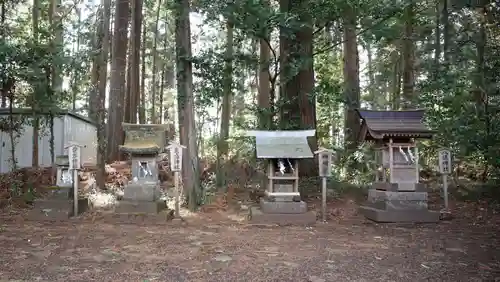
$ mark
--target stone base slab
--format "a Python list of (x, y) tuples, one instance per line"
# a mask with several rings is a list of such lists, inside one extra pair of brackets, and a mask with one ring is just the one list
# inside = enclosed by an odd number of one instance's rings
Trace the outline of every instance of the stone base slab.
[(154, 201), (160, 196), (158, 184), (154, 183), (130, 183), (125, 186), (124, 191), (123, 199), (127, 200), (138, 201)]
[(390, 201), (394, 200), (403, 201), (427, 201), (428, 197), (428, 192), (401, 192), (385, 191), (370, 189), (368, 192), (368, 201), (384, 201), (388, 200)]
[(132, 214), (156, 214), (160, 212), (167, 207), (164, 201), (150, 201), (152, 202), (144, 201), (140, 201), (122, 200), (117, 202), (117, 204), (115, 207), (115, 213)]
[(396, 192), (400, 191), (417, 192), (427, 192), (427, 187), (422, 183), (415, 183), (410, 187), (412, 187), (409, 191), (407, 188), (403, 188), (408, 186), (408, 184), (405, 184), (400, 186), (399, 183), (380, 182), (376, 182), (371, 185), (372, 190), (373, 189), (387, 191), (391, 191)]
[(272, 202), (261, 199), (260, 202), (260, 206), (261, 210), (263, 213), (280, 214), (289, 214), (306, 213), (307, 211), (307, 205), (304, 201), (296, 202), (282, 202), (280, 201)]
[(364, 205), (377, 209), (391, 211), (418, 210), (416, 211), (422, 210), (426, 210), (428, 209), (428, 205), (426, 201), (411, 201), (391, 200), (388, 200), (384, 201), (369, 201)]
[(371, 207), (365, 206), (361, 206), (358, 211), (367, 218), (376, 222), (385, 223), (409, 223), (407, 222), (416, 223), (432, 223), (439, 222), (440, 218), (440, 213), (435, 211), (421, 210), (408, 210), (392, 211), (382, 210)]
[(249, 220), (251, 224), (264, 224), (287, 225), (305, 225), (307, 226), (316, 224), (316, 213), (313, 211), (309, 211), (305, 213), (292, 214), (274, 213), (263, 213), (259, 207), (251, 207), (249, 215)]
[[(32, 209), (28, 212), (27, 218), (31, 220), (66, 220), (74, 215), (74, 209), (73, 200), (51, 199), (36, 199)], [(84, 198), (85, 199), (79, 199), (78, 204), (78, 213), (81, 214), (85, 212), (89, 209), (89, 203), (88, 199)]]

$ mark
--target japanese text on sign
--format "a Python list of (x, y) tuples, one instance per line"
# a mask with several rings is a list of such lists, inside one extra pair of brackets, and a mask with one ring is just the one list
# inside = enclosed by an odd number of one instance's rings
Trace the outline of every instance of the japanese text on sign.
[(447, 150), (441, 150), (439, 153), (439, 165), (440, 173), (445, 174), (449, 174), (451, 171), (451, 153)]
[(70, 147), (69, 148), (69, 169), (80, 169), (80, 162), (81, 164), (80, 157), (80, 147), (75, 145), (74, 145)]
[(171, 152), (170, 156), (171, 166), (171, 170), (174, 171), (181, 171), (182, 165), (182, 152), (181, 147), (172, 147), (170, 148)]
[(331, 176), (331, 160), (332, 156), (331, 152), (321, 152), (319, 155), (319, 176), (323, 177), (327, 177)]

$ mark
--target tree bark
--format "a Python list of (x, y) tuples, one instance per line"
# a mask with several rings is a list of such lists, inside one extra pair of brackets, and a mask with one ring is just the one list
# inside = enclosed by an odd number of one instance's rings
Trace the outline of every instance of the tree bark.
[(159, 35), (159, 28), (158, 28), (160, 16), (161, 0), (158, 0), (157, 6), (155, 23), (154, 36), (152, 52), (153, 65), (152, 66), (152, 80), (151, 111), (151, 123), (158, 123), (157, 117), (158, 117), (156, 110), (157, 90), (157, 43)]
[(175, 30), (176, 48), (177, 80), (177, 94), (178, 106), (179, 124), (180, 142), (187, 147), (186, 152), (183, 156), (183, 181), (185, 193), (187, 196), (189, 210), (195, 210), (200, 203), (201, 189), (199, 174), (199, 166), (194, 109), (192, 66), (191, 55), (192, 57), (191, 38), (189, 13), (190, 11), (190, 5), (189, 0), (176, 0), (176, 32)]
[(106, 88), (107, 82), (107, 70), (109, 49), (110, 35), (111, 2), (111, 0), (104, 0), (98, 30), (100, 33), (98, 36), (101, 48), (99, 54), (97, 65), (98, 65), (98, 78), (94, 87), (98, 93), (95, 97), (95, 101), (93, 102), (96, 106), (97, 140), (98, 138), (97, 165), (98, 170), (96, 176), (97, 186), (105, 190), (105, 179), (106, 175), (105, 171), (106, 153), (106, 146), (105, 109)]
[(122, 126), (124, 105), (125, 91), (126, 59), (128, 40), (129, 0), (116, 0), (115, 16), (113, 37), (111, 71), (110, 83), (109, 104), (108, 133), (108, 162), (112, 162), (119, 159), (119, 155), (118, 146), (122, 144), (124, 136)]
[(140, 56), (141, 44), (142, 13), (143, 1), (141, 0), (134, 0), (132, 7), (132, 14), (131, 35), (132, 39), (131, 44), (132, 44), (131, 49), (132, 50), (130, 60), (131, 64), (130, 73), (130, 96), (131, 98), (129, 103), (130, 117), (130, 123), (136, 123), (137, 119), (138, 105), (140, 93), (140, 68), (141, 60)]
[(225, 190), (225, 177), (226, 171), (223, 167), (228, 158), (228, 147), (229, 129), (231, 113), (231, 106), (233, 94), (232, 92), (233, 74), (233, 34), (234, 28), (229, 19), (226, 24), (227, 33), (226, 36), (226, 47), (225, 58), (223, 90), (224, 92), (222, 101), (221, 120), (220, 132), (217, 149), (217, 170), (218, 170), (216, 182), (218, 190), (219, 189)]
[(138, 114), (140, 124), (145, 124), (146, 122), (146, 95), (145, 91), (146, 69), (146, 43), (146, 25), (144, 24), (142, 28), (142, 34), (141, 57), (141, 66), (140, 91), (139, 112), (139, 116)]
[(360, 127), (359, 118), (355, 110), (360, 107), (360, 96), (359, 73), (359, 56), (357, 47), (356, 24), (356, 14), (352, 6), (348, 6), (344, 14), (344, 48), (343, 52), (344, 58), (344, 67), (343, 72), (344, 76), (345, 106), (345, 123), (344, 127), (345, 133), (345, 145), (348, 152), (353, 152), (357, 149), (358, 143), (358, 138)]
[(415, 74), (414, 65), (414, 50), (413, 35), (414, 7), (414, 3), (412, 2), (405, 8), (404, 15), (405, 23), (404, 32), (403, 47), (402, 51), (403, 61), (403, 101), (402, 105), (403, 109), (407, 109), (411, 108), (414, 104), (415, 100), (414, 93)]

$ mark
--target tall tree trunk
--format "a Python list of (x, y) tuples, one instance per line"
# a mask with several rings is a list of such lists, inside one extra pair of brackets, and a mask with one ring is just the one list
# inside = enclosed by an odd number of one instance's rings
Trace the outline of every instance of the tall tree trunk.
[[(32, 166), (37, 169), (39, 165), (38, 150), (39, 152), (39, 132), (40, 122), (38, 112), (39, 111), (38, 106), (38, 98), (40, 90), (38, 86), (35, 86), (33, 95), (31, 98), (31, 106), (33, 113), (33, 125), (32, 123), (33, 131), (33, 136), (32, 143), (33, 141), (32, 160)], [(33, 26), (33, 35), (35, 44), (37, 44), (39, 40), (38, 35), (39, 37), (39, 14), (40, 4), (39, 0), (33, 0), (32, 16)], [(16, 146), (13, 143), (12, 146)]]
[[(259, 129), (271, 129), (272, 119), (271, 121), (270, 104), (270, 94), (271, 90), (270, 79), (270, 34), (266, 34), (264, 39), (260, 39), (260, 53), (259, 60), (258, 83), (258, 96), (257, 100), (259, 115)], [(266, 0), (265, 5), (269, 4)]]
[(225, 57), (223, 93), (221, 117), (221, 122), (220, 131), (217, 149), (217, 170), (218, 170), (216, 182), (218, 189), (225, 189), (225, 177), (226, 171), (223, 167), (228, 158), (228, 144), (227, 140), (229, 137), (229, 129), (231, 113), (232, 94), (233, 66), (233, 29), (234, 31), (233, 23), (228, 20), (226, 24), (227, 33), (226, 36), (226, 48)]
[[(288, 13), (292, 15), (296, 15), (300, 25), (292, 29), (293, 36), (290, 36), (290, 32), (282, 28), (280, 32), (280, 55), (283, 58), (280, 63), (283, 74), (280, 78), (282, 84), (284, 84), (280, 97), (283, 101), (283, 105), (281, 109), (281, 127), (288, 129), (316, 129), (316, 119), (315, 98), (312, 97), (314, 85), (313, 50), (313, 19), (310, 13), (309, 1), (305, 0), (280, 0), (280, 10)], [(317, 175), (317, 168), (313, 159), (301, 161), (300, 165), (302, 169), (300, 170), (301, 176), (312, 176)], [(310, 147), (314, 152), (317, 148), (317, 138), (313, 137), (308, 139)], [(296, 64), (300, 68), (294, 67)]]
[(413, 33), (414, 7), (415, 5), (412, 1), (405, 9), (404, 13), (405, 25), (404, 29), (403, 48), (403, 89), (403, 109), (407, 109), (411, 108), (414, 104), (415, 100), (414, 94), (415, 76), (415, 68), (414, 64), (415, 58), (415, 54), (413, 39)]
[(104, 0), (98, 30), (101, 33), (95, 37), (99, 39), (97, 44), (101, 46), (97, 63), (98, 67), (98, 79), (94, 87), (98, 93), (95, 97), (96, 113), (97, 133), (98, 145), (97, 164), (98, 170), (96, 179), (98, 187), (105, 189), (105, 180), (106, 144), (105, 112), (106, 87), (107, 83), (107, 71), (110, 35), (111, 2), (111, 0)]
[(132, 45), (131, 50), (132, 50), (130, 59), (131, 65), (130, 72), (131, 70), (130, 85), (131, 97), (129, 106), (130, 110), (130, 123), (136, 123), (137, 119), (138, 105), (140, 93), (140, 67), (141, 59), (140, 61), (141, 39), (142, 18), (143, 0), (137, 0), (133, 2), (132, 9), (132, 20), (131, 29)]
[(123, 121), (129, 123), (130, 123), (131, 115), (130, 108), (131, 110), (131, 98), (132, 100), (131, 93), (131, 72), (132, 64), (131, 60), (132, 54), (132, 41), (133, 43), (132, 29), (130, 33), (128, 48), (127, 53), (126, 80), (124, 110), (124, 116)]
[[(91, 81), (91, 88), (89, 92), (88, 101), (89, 108), (88, 111), (90, 119), (97, 123), (98, 117), (97, 118), (99, 87), (99, 82), (101, 53), (96, 51), (92, 58)], [(103, 19), (102, 17), (104, 13), (103, 8), (100, 8), (96, 15), (95, 25), (97, 26), (94, 36), (92, 38), (92, 42), (94, 50), (102, 50), (103, 46), (103, 37), (105, 32), (106, 31), (102, 30), (104, 26), (103, 21), (107, 20), (109, 26), (109, 19)], [(109, 49), (109, 42), (107, 44)], [(108, 37), (108, 42), (109, 40), (109, 35)]]
[(195, 210), (200, 203), (201, 189), (199, 174), (199, 166), (194, 109), (193, 82), (192, 71), (192, 63), (190, 59), (192, 55), (191, 41), (190, 20), (189, 18), (190, 6), (189, 0), (176, 0), (176, 29), (175, 33), (176, 43), (177, 83), (177, 94), (178, 106), (179, 124), (180, 142), (187, 147), (187, 151), (183, 159), (183, 181), (185, 193), (188, 199), (188, 206), (190, 210)]
[[(0, 43), (4, 43), (6, 38), (5, 33), (6, 35), (6, 27), (5, 23), (6, 19), (6, 1), (1, 1), (0, 22)], [(7, 100), (8, 94), (6, 89), (6, 81), (9, 79), (6, 77), (0, 77), (0, 83), (3, 83), (0, 85), (1, 93), (1, 102), (0, 107), (5, 109)]]
[(343, 52), (344, 58), (344, 67), (343, 71), (344, 77), (345, 105), (345, 134), (345, 145), (348, 152), (353, 152), (357, 149), (360, 127), (359, 118), (355, 110), (360, 107), (360, 96), (359, 73), (359, 56), (357, 47), (356, 24), (356, 14), (352, 6), (348, 6), (344, 14), (344, 48)]
[(157, 86), (157, 79), (156, 81), (157, 75), (157, 43), (159, 35), (159, 27), (158, 29), (160, 14), (161, 4), (161, 0), (158, 0), (157, 6), (155, 23), (154, 36), (152, 54), (153, 59), (152, 72), (152, 88), (151, 105), (152, 103), (151, 110), (151, 123), (158, 123), (157, 119), (156, 106), (157, 94), (156, 96)]
[(443, 35), (443, 60), (445, 72), (445, 76), (446, 76), (449, 62), (449, 56), (450, 38), (451, 34), (450, 33), (450, 27), (448, 5), (448, 0), (442, 0), (443, 5), (442, 9), (442, 13)]
[(372, 48), (371, 44), (368, 40), (366, 43), (366, 47), (368, 63), (368, 73), (369, 83), (368, 90), (371, 101), (370, 103), (371, 109), (377, 109), (379, 100), (378, 102), (379, 97), (375, 95), (375, 82), (373, 64), (373, 59)]
[(414, 4), (412, 1), (405, 9), (404, 14), (405, 24), (404, 31), (403, 48), (402, 53), (404, 66), (403, 67), (403, 108), (407, 109), (411, 108), (414, 104), (415, 100), (414, 93), (414, 51), (413, 34), (414, 8)]
[(125, 87), (126, 63), (128, 40), (129, 0), (116, 0), (115, 16), (113, 37), (111, 71), (110, 83), (109, 106), (108, 131), (108, 162), (118, 160), (119, 156), (118, 148), (123, 142), (124, 136), (122, 126), (124, 105)]
[(142, 33), (141, 56), (141, 63), (140, 86), (140, 101), (138, 102), (139, 106), (139, 116), (138, 114), (140, 124), (145, 124), (146, 122), (146, 95), (145, 91), (146, 69), (146, 24), (144, 24), (142, 28)]
[[(71, 88), (72, 92), (72, 108), (74, 112), (76, 109), (76, 104), (77, 96), (79, 88), (78, 86), (80, 73), (79, 72), (79, 68), (75, 68), (73, 72), (72, 84)], [(80, 50), (81, 22), (81, 11), (78, 7), (76, 10), (77, 16), (77, 37), (75, 51), (72, 53), (75, 55), (79, 54)]]

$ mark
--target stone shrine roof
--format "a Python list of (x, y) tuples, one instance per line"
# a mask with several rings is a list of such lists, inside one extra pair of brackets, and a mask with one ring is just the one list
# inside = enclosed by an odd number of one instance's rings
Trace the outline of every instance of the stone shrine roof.
[(361, 130), (359, 136), (359, 140), (380, 140), (386, 138), (431, 138), (434, 132), (434, 131), (427, 128), (423, 122), (424, 110), (412, 110), (392, 111), (358, 110), (357, 111), (362, 121)]
[(271, 159), (284, 158), (296, 159), (307, 158), (313, 158), (314, 156), (308, 143), (307, 136), (314, 136), (316, 130), (280, 131), (261, 131), (257, 130), (255, 131), (248, 131), (246, 136), (255, 136), (256, 140), (256, 150), (257, 158)]
[(123, 123), (122, 125), (125, 132), (125, 140), (124, 145), (120, 146), (120, 150), (127, 153), (136, 154), (157, 154), (163, 151), (166, 144), (166, 132), (169, 126), (170, 125), (156, 124), (137, 124)]

